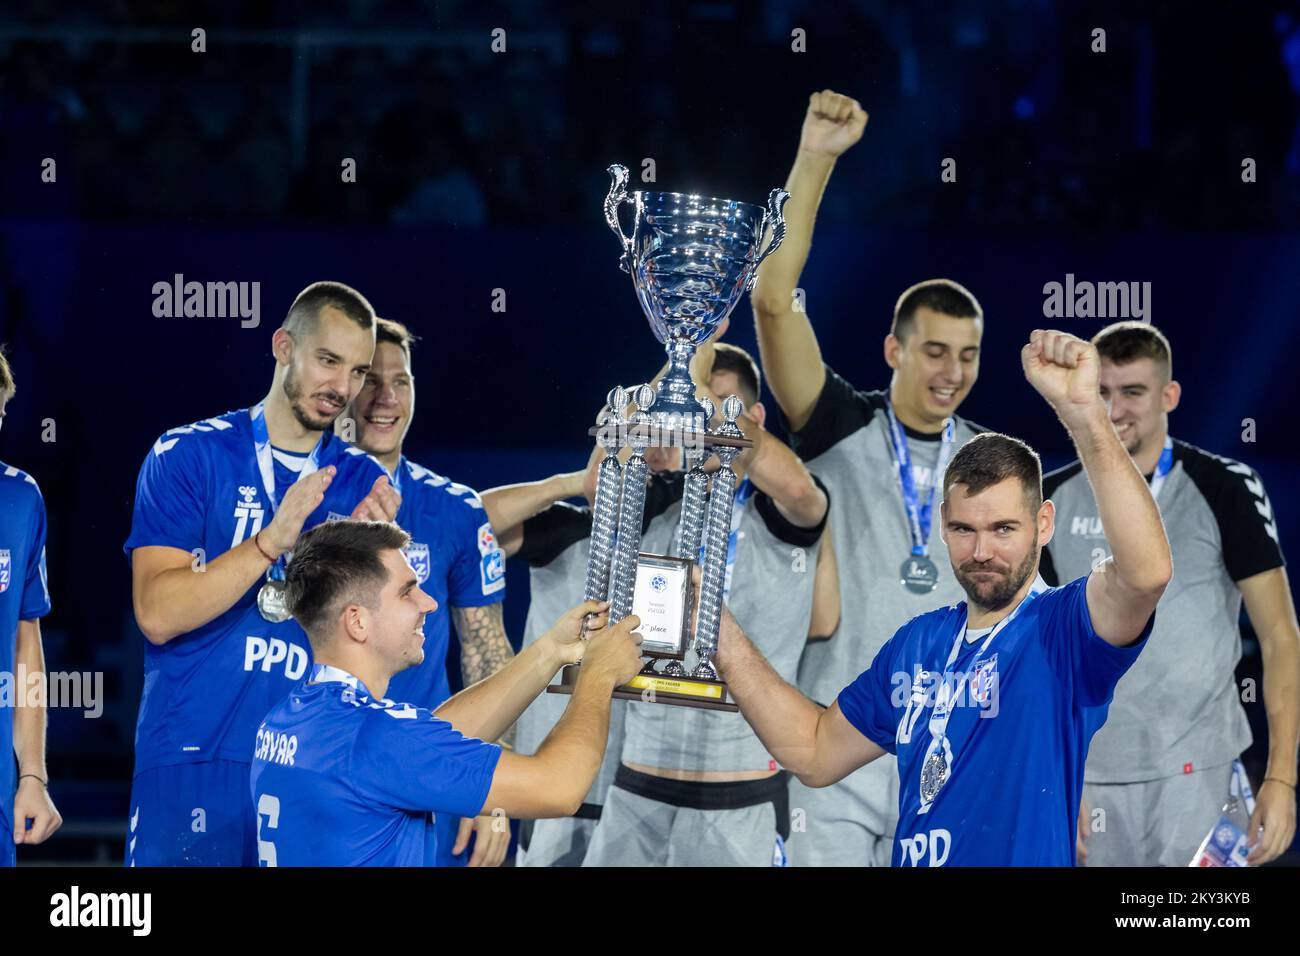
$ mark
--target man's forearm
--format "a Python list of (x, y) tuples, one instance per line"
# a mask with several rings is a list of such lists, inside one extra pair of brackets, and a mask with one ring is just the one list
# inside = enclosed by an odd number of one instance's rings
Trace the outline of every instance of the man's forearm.
[(826, 495), (815, 483), (806, 466), (792, 451), (776, 438), (764, 433), (760, 438), (761, 444), (750, 461), (747, 474), (757, 488), (771, 498), (784, 517), (799, 527), (810, 528), (820, 524), (828, 506)]
[(46, 734), (47, 718), (46, 703), (48, 690), (39, 621), (19, 621), (15, 659), (16, 670), (30, 682), (34, 676), (41, 682), (42, 690), (38, 698), (28, 699), (30, 684), (16, 687), (13, 729), (13, 744), (20, 774), (36, 774), (47, 783), (49, 779), (46, 763)]
[(817, 725), (822, 709), (787, 682), (775, 671), (752, 642), (737, 631), (735, 639), (729, 640), (725, 658), (716, 658), (721, 677), (725, 680), (743, 715), (768, 751), (781, 766), (802, 777), (815, 773)]
[(787, 427), (794, 432), (802, 429), (809, 419), (825, 382), (825, 370), (818, 342), (805, 307), (796, 312), (792, 298), (809, 254), (814, 218), (834, 163), (833, 157), (799, 151), (786, 186), (791, 195), (785, 206), (786, 231), (782, 246), (762, 262), (751, 299), (762, 366), (770, 388), (784, 414)]
[(781, 247), (762, 263), (751, 301), (760, 318), (781, 315), (791, 310), (793, 291), (797, 286), (809, 254), (816, 216), (836, 160), (823, 153), (812, 153), (800, 148), (788, 177), (785, 188), (791, 195), (783, 210), (786, 227), (785, 238)]
[(614, 683), (583, 671), (563, 715), (538, 749), (536, 758), (542, 761), (560, 785), (569, 788), (570, 802), (574, 811), (591, 788), (602, 763), (609, 736), (610, 710)]
[[(477, 607), (452, 609), (461, 645), (462, 674), (464, 685), (468, 687), (487, 679), (505, 668), (515, 655), (504, 628), (502, 603), (496, 603)], [(499, 734), (505, 743), (513, 743), (512, 719)]]
[(192, 563), (159, 571), (139, 585), (135, 609), (138, 623), (151, 643), (162, 644), (182, 634), (188, 633), (214, 620), (234, 606), (248, 590), (265, 576), (270, 563), (259, 549), (256, 541), (252, 537), (205, 564), (201, 556), (195, 556)]
[(1269, 747), (1266, 775), (1279, 779), (1294, 786), (1297, 782), (1297, 749), (1300, 744), (1300, 639), (1293, 630), (1281, 640), (1269, 642), (1261, 641), (1264, 701), (1266, 706)]
[(559, 668), (560, 661), (550, 641), (542, 638), (530, 645), (491, 675), (467, 687), (435, 710), (436, 715), (446, 720), (464, 735), (487, 740), (498, 740), (515, 722), (519, 716), (552, 680)]
[(1159, 510), (1146, 482), (1121, 442), (1100, 399), (1095, 406), (1077, 412), (1064, 422), (1073, 440), (1094, 493), (1103, 529), (1112, 552), (1115, 574), (1125, 586), (1135, 591), (1148, 592), (1161, 590), (1168, 581), (1172, 568), (1171, 554)]
[(504, 668), (515, 655), (504, 629), (502, 604), (496, 603), (477, 607), (451, 609), (461, 644), (461, 662), (463, 683), (467, 687), (486, 679)]
[(582, 473), (581, 471), (555, 475), (539, 481), (497, 487), (482, 493), (480, 497), (493, 529), (499, 536), (540, 512), (555, 502), (582, 494)]

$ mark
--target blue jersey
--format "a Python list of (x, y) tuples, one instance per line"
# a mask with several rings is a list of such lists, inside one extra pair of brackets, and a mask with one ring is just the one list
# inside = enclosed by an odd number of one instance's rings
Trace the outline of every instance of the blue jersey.
[[(13, 799), (17, 783), (13, 747), (13, 715), (18, 696), (26, 693), (26, 685), (17, 681), (16, 658), (18, 625), (20, 621), (36, 620), (49, 613), (50, 605), (45, 560), (46, 523), (43, 499), (34, 479), (17, 468), (0, 463), (0, 739), (6, 752), (0, 755), (0, 827), (0, 838), (13, 849)], [(0, 851), (0, 860), (7, 855)]]
[[(899, 811), (893, 861), (895, 866), (1072, 866), (1075, 861), (1075, 837), (1087, 750), (1092, 737), (1104, 722), (1115, 685), (1136, 659), (1152, 627), (1152, 617), (1137, 643), (1119, 649), (1096, 634), (1086, 603), (1086, 577), (1033, 595), (991, 640), (963, 638), (952, 666), (944, 666), (965, 628), (966, 602), (918, 616), (906, 624), (881, 648), (869, 668), (839, 694), (838, 704), (851, 725), (898, 759)], [(935, 795), (933, 773), (922, 783), (928, 756), (942, 751), (948, 774)], [(940, 725), (947, 711), (946, 732)]]
[(336, 668), (317, 665), (314, 673), (268, 714), (256, 734), (249, 782), (256, 814), (259, 863), (271, 866), (434, 866), (437, 849), (432, 814), (473, 817), (484, 807), (502, 748), (464, 735), (427, 709), (374, 698), (357, 678)]
[[(255, 602), (260, 580), (224, 613), (208, 623), (161, 646), (145, 643), (145, 673), (135, 744), (137, 773), (157, 766), (222, 758), (247, 763), (257, 725), (308, 673), (311, 652), (305, 633), (293, 618), (277, 624), (263, 618)], [(164, 433), (146, 456), (139, 475), (131, 533), (124, 550), (147, 546), (166, 546), (194, 553), (197, 560), (210, 561), (251, 537), (270, 522), (273, 513), (259, 471), (249, 410), (243, 409)], [(321, 503), (304, 524), (304, 531), (330, 519), (347, 518), (384, 470), (376, 460), (328, 432), (318, 454), (318, 467), (336, 466), (337, 471)], [(308, 456), (273, 449), (277, 501), (295, 481)]]
[(425, 660), (419, 665), (393, 676), (388, 693), (391, 698), (434, 709), (450, 697), (447, 667), (451, 607), (466, 608), (498, 603), (505, 598), (505, 560), (476, 491), (432, 472), (402, 457), (393, 483), (403, 496), (397, 522), (413, 539), (405, 552), (423, 588), (440, 606), (425, 621)]

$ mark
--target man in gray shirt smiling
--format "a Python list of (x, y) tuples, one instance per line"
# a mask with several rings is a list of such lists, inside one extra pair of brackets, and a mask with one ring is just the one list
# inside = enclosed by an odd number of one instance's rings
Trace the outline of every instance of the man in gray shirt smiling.
[[(1103, 329), (1093, 339), (1101, 358), (1100, 390), (1119, 435), (1140, 471), (1148, 477), (1164, 520), (1173, 555), (1174, 577), (1158, 606), (1148, 649), (1117, 686), (1108, 721), (1094, 737), (1086, 766), (1084, 800), (1079, 822), (1079, 857), (1089, 865), (1187, 866), (1232, 791), (1242, 793), (1250, 814), (1251, 864), (1265, 863), (1284, 852), (1294, 836), (1298, 727), (1300, 723), (1300, 636), (1271, 505), (1258, 475), (1250, 467), (1169, 437), (1168, 416), (1178, 405), (1182, 388), (1172, 377), (1171, 346), (1159, 329), (1142, 322), (1120, 322)], [(1050, 585), (1080, 577), (1109, 553), (1093, 494), (1078, 461), (1044, 477), (1044, 492), (1055, 504), (1057, 533), (1044, 554), (1042, 573)], [(1243, 600), (1262, 649), (1269, 738), (1269, 764), (1253, 808), (1239, 757), (1252, 740), (1233, 670), (1242, 653), (1238, 621)]]

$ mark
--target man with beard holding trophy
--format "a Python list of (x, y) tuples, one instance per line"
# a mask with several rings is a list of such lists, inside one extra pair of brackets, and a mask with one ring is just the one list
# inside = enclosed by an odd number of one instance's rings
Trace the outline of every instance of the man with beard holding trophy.
[(988, 432), (971, 439), (956, 453), (945, 475), (940, 527), (954, 572), (969, 600), (921, 615), (899, 628), (864, 672), (823, 709), (779, 677), (729, 614), (723, 622), (716, 664), (743, 712), (771, 753), (810, 787), (826, 787), (888, 752), (897, 756), (901, 784), (894, 866), (988, 865), (1065, 866), (1075, 863), (1075, 829), (1089, 741), (1105, 720), (1115, 685), (1137, 658), (1151, 630), (1156, 605), (1172, 575), (1172, 558), (1156, 502), (1117, 434), (1098, 392), (1099, 359), (1096, 347), (1064, 332), (1035, 330), (1021, 354), (1025, 375), (1068, 429), (1092, 487), (1113, 554), (1083, 578), (1050, 589), (1037, 574), (1041, 552), (1054, 532), (1054, 505), (1042, 499), (1041, 465), (1034, 451), (1016, 439)]

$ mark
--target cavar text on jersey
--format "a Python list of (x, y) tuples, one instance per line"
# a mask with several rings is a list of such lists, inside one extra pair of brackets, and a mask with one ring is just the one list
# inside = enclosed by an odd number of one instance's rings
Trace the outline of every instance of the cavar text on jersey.
[(269, 638), (258, 636), (247, 636), (243, 670), (252, 672), (257, 665), (262, 672), (270, 673), (277, 665), (283, 668), (285, 677), (290, 680), (299, 680), (305, 675), (309, 662), (307, 651), (299, 645), (288, 642), (278, 638)]
[(259, 727), (256, 736), (254, 759), (260, 759), (270, 762), (293, 767), (294, 761), (294, 756), (298, 747), (298, 738), (294, 735), (274, 732)]

